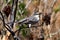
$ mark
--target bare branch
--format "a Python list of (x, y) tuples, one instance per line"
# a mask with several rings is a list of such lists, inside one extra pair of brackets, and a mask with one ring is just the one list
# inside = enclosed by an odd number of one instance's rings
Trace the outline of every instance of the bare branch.
[(0, 10), (0, 13), (3, 19), (2, 22), (3, 20), (3, 26), (13, 35), (15, 35), (13, 31), (10, 30), (10, 29), (6, 27), (5, 23), (3, 14), (2, 14)]
[(12, 8), (10, 18), (10, 22), (12, 22), (11, 26), (13, 29), (13, 27), (15, 20), (17, 8), (18, 0), (13, 0)]
[(31, 0), (29, 0), (26, 5), (25, 8), (28, 8), (29, 4), (33, 1)]
[(52, 4), (51, 2), (51, 7), (53, 7), (57, 0), (53, 0)]

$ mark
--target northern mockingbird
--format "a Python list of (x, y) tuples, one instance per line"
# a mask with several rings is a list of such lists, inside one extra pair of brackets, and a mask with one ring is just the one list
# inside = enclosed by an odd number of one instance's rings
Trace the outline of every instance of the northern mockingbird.
[(42, 13), (39, 14), (39, 12), (35, 12), (33, 15), (27, 18), (23, 19), (19, 21), (19, 24), (28, 24), (30, 28), (31, 26), (31, 24), (35, 24), (38, 23), (39, 19), (39, 15), (42, 15), (40, 14)]

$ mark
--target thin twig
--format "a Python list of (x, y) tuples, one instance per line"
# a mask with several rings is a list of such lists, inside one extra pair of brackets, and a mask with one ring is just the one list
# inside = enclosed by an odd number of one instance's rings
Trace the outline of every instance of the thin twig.
[[(10, 30), (10, 26), (8, 24), (5, 23), (5, 25), (7, 25)], [(3, 21), (3, 19), (0, 17), (0, 19)], [(0, 12), (1, 13), (1, 12)], [(2, 15), (2, 14), (1, 15)], [(5, 22), (5, 21), (4, 21)]]
[(3, 19), (2, 22), (3, 20), (3, 26), (13, 35), (15, 35), (15, 33), (6, 27), (5, 23), (3, 14), (2, 14), (0, 10), (0, 13)]
[(18, 3), (18, 0), (16, 0), (16, 7), (14, 13), (14, 19), (13, 23), (14, 25), (16, 15)]
[[(12, 29), (15, 21), (15, 20), (17, 9), (18, 4), (18, 0), (13, 0), (12, 9), (11, 15), (12, 13), (11, 17), (12, 15), (11, 19), (12, 17), (14, 18), (10, 20), (12, 20), (11, 28), (12, 26)], [(14, 9), (15, 6), (15, 11)]]

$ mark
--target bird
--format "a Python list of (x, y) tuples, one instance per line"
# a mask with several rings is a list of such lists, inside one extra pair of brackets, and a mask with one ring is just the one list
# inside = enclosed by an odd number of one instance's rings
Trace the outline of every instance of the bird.
[(34, 24), (38, 22), (39, 20), (39, 16), (38, 12), (36, 13), (35, 13), (30, 17), (26, 20), (30, 21), (28, 23)]
[(38, 23), (39, 19), (39, 15), (42, 15), (38, 13), (40, 12), (33, 12), (35, 13), (31, 16), (27, 18), (23, 19), (19, 21), (19, 24), (25, 24), (29, 25), (30, 28), (31, 26), (32, 25)]

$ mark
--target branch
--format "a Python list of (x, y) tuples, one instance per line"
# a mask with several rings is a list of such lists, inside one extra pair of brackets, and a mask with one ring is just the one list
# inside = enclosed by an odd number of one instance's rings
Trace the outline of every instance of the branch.
[[(11, 29), (9, 25), (5, 23), (6, 27), (7, 25), (9, 29)], [(1, 18), (0, 19), (3, 21)]]
[(14, 32), (7, 28), (5, 24), (4, 17), (2, 13), (1, 14), (1, 10), (0, 13), (3, 19), (2, 22), (3, 20), (3, 26), (13, 35), (15, 35)]
[(51, 3), (51, 7), (53, 7), (57, 0), (53, 0), (53, 3)]
[(14, 13), (14, 21), (12, 22), (15, 22), (16, 12), (17, 12), (18, 0), (16, 0), (16, 7)]
[(28, 1), (25, 7), (25, 8), (29, 8), (28, 7), (32, 0), (29, 0), (29, 3)]
[(13, 29), (13, 27), (15, 20), (17, 8), (18, 0), (13, 0), (12, 8), (10, 18), (10, 22), (12, 22), (11, 26)]
[(3, 24), (5, 27), (5, 23), (3, 15), (0, 10), (0, 13), (2, 17)]

